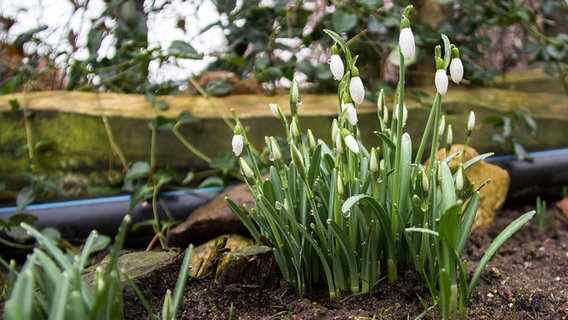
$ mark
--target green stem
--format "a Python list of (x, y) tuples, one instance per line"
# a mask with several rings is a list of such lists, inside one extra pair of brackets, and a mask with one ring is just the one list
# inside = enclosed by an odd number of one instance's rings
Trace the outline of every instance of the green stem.
[(192, 144), (180, 133), (178, 129), (181, 124), (182, 123), (178, 122), (174, 125), (172, 131), (174, 134), (178, 139), (188, 150), (192, 152), (201, 159), (206, 162), (209, 163), (213, 160), (199, 150)]
[(436, 97), (433, 105), (433, 109), (432, 113), (434, 113), (434, 127), (432, 133), (432, 141), (430, 153), (430, 159), (428, 167), (428, 171), (431, 171), (433, 167), (436, 160), (436, 156), (439, 140), (438, 142), (439, 137), (438, 134), (440, 125), (441, 109), (442, 98), (440, 94), (436, 92)]
[(399, 72), (399, 83), (397, 116), (396, 138), (395, 161), (394, 171), (395, 170), (394, 182), (393, 203), (394, 203), (392, 215), (391, 214), (392, 230), (393, 234), (396, 234), (398, 228), (397, 215), (398, 217), (399, 197), (400, 191), (399, 189), (401, 181), (400, 180), (403, 173), (401, 166), (402, 148), (402, 138), (404, 103), (405, 70), (405, 59), (400, 50), (399, 51), (399, 57), (400, 61)]

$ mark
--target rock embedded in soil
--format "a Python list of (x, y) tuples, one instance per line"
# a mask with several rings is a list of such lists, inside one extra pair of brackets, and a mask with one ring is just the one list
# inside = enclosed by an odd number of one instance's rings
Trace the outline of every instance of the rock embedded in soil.
[(178, 247), (185, 248), (191, 243), (197, 246), (209, 240), (221, 235), (228, 234), (248, 234), (248, 232), (237, 216), (229, 209), (225, 202), (225, 197), (229, 197), (238, 205), (242, 207), (253, 208), (255, 205), (252, 197), (245, 184), (240, 184), (229, 188), (208, 203), (191, 213), (185, 221), (173, 229), (169, 230), (167, 234), (167, 245), (170, 247)]

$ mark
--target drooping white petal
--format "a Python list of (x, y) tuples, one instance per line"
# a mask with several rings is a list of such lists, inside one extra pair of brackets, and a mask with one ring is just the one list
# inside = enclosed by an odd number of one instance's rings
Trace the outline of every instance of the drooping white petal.
[(468, 118), (467, 129), (469, 131), (473, 131), (473, 130), (475, 126), (475, 113), (472, 111), (471, 111)]
[(333, 76), (335, 80), (341, 80), (344, 74), (344, 66), (342, 61), (339, 55), (337, 54), (332, 54), (330, 60), (330, 68)]
[(408, 28), (404, 28), (400, 31), (399, 40), (399, 45), (401, 52), (405, 59), (405, 60), (409, 60), (412, 59), (415, 53), (415, 43), (414, 36), (410, 27), (406, 27)]
[(449, 68), (451, 77), (453, 82), (457, 84), (462, 80), (464, 72), (463, 65), (463, 64), (460, 58), (452, 58), (450, 64)]
[(358, 120), (357, 113), (354, 105), (350, 103), (348, 103), (344, 105), (345, 114), (346, 114), (348, 122), (352, 125), (354, 126), (357, 124)]
[(350, 95), (354, 102), (358, 104), (360, 104), (363, 102), (365, 94), (365, 90), (361, 79), (359, 76), (356, 76), (351, 78), (349, 86)]
[(447, 91), (448, 85), (448, 78), (446, 73), (444, 69), (438, 69), (435, 74), (435, 84), (437, 91), (440, 95), (445, 95)]
[(243, 149), (243, 143), (244, 145), (243, 137), (242, 135), (234, 134), (232, 140), (232, 150), (236, 157), (237, 156), (238, 157), (241, 153)]
[(344, 139), (345, 145), (354, 153), (359, 153), (359, 145), (355, 138), (354, 138), (352, 134), (348, 134)]

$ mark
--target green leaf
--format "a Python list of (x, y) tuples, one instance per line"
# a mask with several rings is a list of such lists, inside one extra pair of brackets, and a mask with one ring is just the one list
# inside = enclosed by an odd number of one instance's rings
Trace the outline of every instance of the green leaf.
[(208, 177), (199, 184), (199, 188), (218, 187), (222, 187), (224, 186), (224, 182), (222, 178), (214, 176), (209, 176), (211, 177)]
[(16, 200), (18, 211), (22, 211), (25, 207), (34, 202), (39, 195), (38, 189), (27, 186), (20, 190), (16, 197)]
[(171, 45), (169, 49), (169, 53), (170, 55), (178, 58), (199, 60), (198, 59), (203, 59), (203, 55), (198, 53), (190, 44), (184, 41), (178, 40), (174, 40)]
[(491, 259), (501, 246), (515, 233), (531, 219), (532, 219), (536, 211), (532, 210), (524, 214), (515, 220), (510, 224), (495, 238), (491, 244), (487, 249), (485, 253), (479, 262), (477, 267), (473, 275), (472, 275), (468, 289), (468, 301), (471, 296), (476, 285), (480, 277), (482, 272)]
[(357, 22), (357, 14), (353, 12), (348, 11), (343, 7), (338, 7), (332, 15), (331, 20), (332, 27), (337, 33), (341, 33), (348, 32), (356, 26)]
[(147, 177), (150, 173), (150, 167), (149, 163), (140, 161), (139, 162), (135, 162), (127, 172), (124, 178), (125, 181), (130, 181), (145, 177)]
[(179, 114), (177, 120), (180, 123), (184, 124), (191, 123), (195, 123), (199, 121), (199, 119), (194, 116), (189, 112), (184, 111)]
[(20, 107), (18, 100), (14, 99), (10, 99), (9, 102), (11, 108), (11, 112), (15, 112), (19, 111)]

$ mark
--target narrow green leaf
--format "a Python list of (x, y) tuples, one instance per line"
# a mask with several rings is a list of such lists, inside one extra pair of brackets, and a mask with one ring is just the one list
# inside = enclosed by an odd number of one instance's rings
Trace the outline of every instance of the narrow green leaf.
[(171, 308), (171, 313), (172, 319), (177, 319), (177, 314), (181, 301), (188, 277), (189, 271), (189, 267), (193, 250), (193, 246), (191, 243), (186, 250), (185, 254), (178, 277), (174, 291), (173, 296)]
[(479, 205), (480, 197), (479, 192), (476, 192), (470, 200), (465, 210), (459, 230), (458, 240), (456, 250), (458, 256), (460, 256), (466, 244), (474, 221), (477, 211)]
[(472, 275), (468, 289), (468, 300), (470, 298), (482, 272), (493, 256), (504, 243), (533, 217), (535, 213), (534, 210), (526, 213), (516, 219), (510, 224), (496, 237), (488, 248), (478, 264), (473, 275)]
[[(60, 282), (56, 287), (54, 294), (51, 297), (50, 307), (49, 314), (49, 319), (64, 319), (66, 314), (66, 308), (68, 299), (69, 283), (69, 276), (66, 272), (62, 273)], [(72, 308), (75, 307), (71, 305)]]
[(225, 201), (229, 208), (241, 221), (249, 231), (252, 235), (256, 242), (259, 243), (261, 242), (261, 237), (259, 232), (257, 228), (247, 214), (245, 214), (237, 204), (229, 198), (225, 196)]

